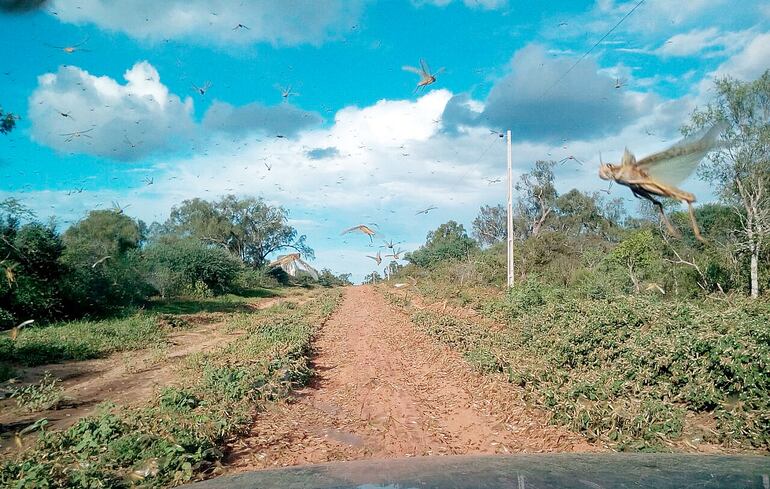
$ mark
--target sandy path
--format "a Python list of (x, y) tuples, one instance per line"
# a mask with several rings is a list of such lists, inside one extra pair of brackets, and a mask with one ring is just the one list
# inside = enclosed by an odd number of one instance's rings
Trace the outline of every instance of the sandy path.
[(417, 331), (406, 315), (392, 307), (369, 286), (347, 287), (343, 303), (324, 326), (315, 344), (317, 354), (314, 360), (317, 375), (313, 385), (297, 394), (294, 402), (276, 404), (256, 416), (250, 435), (233, 442), (228, 462), (233, 471), (341, 460), (447, 454), (571, 451), (592, 451), (601, 449), (587, 443), (581, 436), (546, 424), (544, 413), (525, 407), (518, 391), (508, 384), (473, 372), (458, 354)]

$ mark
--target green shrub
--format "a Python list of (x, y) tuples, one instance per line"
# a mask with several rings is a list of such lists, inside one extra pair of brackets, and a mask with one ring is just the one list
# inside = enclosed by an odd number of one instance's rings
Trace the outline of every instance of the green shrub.
[(148, 282), (153, 285), (162, 297), (188, 295), (195, 297), (207, 297), (233, 291), (236, 287), (236, 280), (243, 269), (241, 262), (228, 251), (222, 248), (204, 244), (197, 240), (174, 240), (160, 242), (152, 245), (144, 251), (144, 265)]
[(56, 408), (64, 398), (63, 394), (64, 390), (59, 386), (60, 380), (53, 377), (47, 370), (38, 384), (32, 384), (14, 389), (10, 396), (16, 400), (18, 407), (24, 410), (32, 412)]
[(769, 449), (770, 442), (770, 304), (762, 301), (739, 301), (731, 307), (721, 303), (664, 302), (652, 296), (620, 296), (611, 300), (562, 297), (523, 287), (504, 299), (504, 304), (493, 312), (509, 311), (509, 329), (494, 334), (477, 324), (425, 311), (414, 312), (413, 321), (426, 332), (462, 352), (472, 365), (486, 372), (505, 372), (510, 381), (524, 387), (528, 399), (553, 411), (554, 421), (586, 434), (589, 438), (613, 441), (619, 448), (639, 450), (658, 447), (666, 440), (674, 440), (682, 435), (686, 412), (712, 416), (717, 429), (711, 440), (725, 445)]

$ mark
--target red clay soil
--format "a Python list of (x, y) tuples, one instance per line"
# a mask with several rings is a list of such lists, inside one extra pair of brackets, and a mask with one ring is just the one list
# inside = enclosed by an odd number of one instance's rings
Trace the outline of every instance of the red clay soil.
[(429, 455), (600, 451), (601, 447), (589, 443), (580, 435), (547, 424), (547, 414), (524, 405), (520, 392), (506, 382), (475, 373), (458, 354), (418, 331), (405, 314), (385, 302), (381, 295), (368, 286), (347, 287), (343, 303), (322, 328), (315, 344), (315, 381), (311, 386), (297, 393), (293, 402), (275, 404), (256, 416), (250, 433), (231, 444), (228, 464), (231, 472), (332, 461)]

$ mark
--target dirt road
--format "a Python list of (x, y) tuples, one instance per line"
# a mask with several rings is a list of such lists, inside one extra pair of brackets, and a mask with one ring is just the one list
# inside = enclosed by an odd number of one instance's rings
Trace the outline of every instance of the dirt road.
[(106, 400), (123, 405), (143, 405), (162, 387), (173, 385), (177, 382), (177, 367), (180, 361), (194, 353), (212, 350), (236, 339), (240, 333), (226, 332), (223, 321), (204, 325), (170, 335), (168, 344), (159, 345), (159, 348), (125, 352), (112, 355), (106, 358), (46, 365), (24, 369), (20, 380), (25, 383), (37, 382), (47, 372), (62, 380), (66, 401), (64, 406), (56, 409), (31, 413), (23, 413), (14, 408), (15, 403), (9, 399), (0, 401), (0, 452), (12, 447), (11, 433), (43, 417), (49, 420), (49, 428), (64, 429), (83, 417), (94, 413), (98, 404)]
[(311, 386), (296, 394), (294, 402), (277, 404), (257, 415), (250, 434), (232, 444), (228, 462), (232, 471), (342, 460), (448, 454), (572, 451), (593, 451), (602, 449), (588, 443), (579, 435), (547, 425), (544, 413), (525, 407), (518, 391), (507, 383), (474, 373), (459, 355), (417, 331), (406, 315), (391, 306), (370, 286), (347, 287), (343, 303), (322, 329), (315, 343), (317, 353), (313, 361), (318, 375)]

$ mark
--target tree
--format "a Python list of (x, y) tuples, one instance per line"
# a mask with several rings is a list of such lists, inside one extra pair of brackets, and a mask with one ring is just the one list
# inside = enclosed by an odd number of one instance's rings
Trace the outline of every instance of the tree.
[(475, 241), (468, 237), (463, 225), (452, 220), (441, 225), (435, 230), (428, 233), (426, 239), (426, 244), (414, 252), (405, 255), (405, 259), (417, 265), (429, 267), (446, 260), (459, 259), (468, 257), (470, 252), (477, 247)]
[(750, 270), (750, 294), (754, 299), (760, 294), (759, 275), (759, 264), (770, 229), (770, 69), (753, 82), (744, 82), (725, 77), (716, 81), (716, 99), (704, 109), (693, 113), (690, 125), (684, 129), (687, 134), (715, 124), (723, 124), (722, 144), (711, 154), (710, 163), (705, 164), (701, 174), (715, 185), (724, 201), (733, 207), (740, 220), (740, 224), (735, 235), (738, 250), (749, 254)]
[(661, 257), (659, 243), (650, 229), (643, 229), (632, 234), (615, 247), (607, 257), (607, 262), (625, 270), (629, 277), (637, 294), (641, 289), (641, 280), (650, 277), (661, 263)]
[(5, 273), (0, 286), (0, 306), (17, 318), (34, 318), (40, 320), (55, 317), (61, 310), (60, 278), (64, 272), (64, 268), (59, 261), (63, 248), (61, 238), (53, 227), (36, 222), (30, 222), (16, 229), (7, 229), (8, 233), (3, 234), (1, 247), (5, 252), (3, 262)]
[(14, 128), (19, 117), (14, 114), (6, 112), (0, 107), (0, 134), (7, 134), (11, 132)]
[(554, 210), (558, 196), (554, 184), (554, 176), (553, 169), (556, 163), (552, 161), (544, 161), (540, 160), (535, 163), (535, 168), (529, 173), (523, 174), (515, 187), (517, 191), (522, 192), (523, 196), (519, 198), (518, 206), (529, 219), (529, 227), (531, 234), (536, 237)]
[(474, 220), (472, 224), (472, 233), (475, 239), (483, 246), (489, 246), (506, 240), (507, 228), (507, 221), (506, 208), (500, 204), (494, 207), (486, 205), (481, 207), (478, 215)]
[(607, 221), (602, 214), (599, 204), (597, 194), (591, 195), (581, 192), (576, 189), (572, 190), (558, 197), (555, 202), (557, 210), (559, 226), (562, 230), (574, 236), (589, 234), (595, 234), (601, 231), (605, 226)]
[(372, 273), (366, 275), (363, 280), (363, 283), (368, 284), (374, 284), (382, 281), (382, 278), (377, 271), (373, 271)]
[(125, 254), (130, 250), (137, 249), (143, 239), (140, 224), (130, 217), (122, 213), (112, 210), (96, 210), (89, 212), (87, 217), (69, 228), (64, 235), (64, 241), (67, 246), (68, 250), (85, 253), (95, 261), (108, 255), (114, 257)]
[(314, 258), (313, 250), (305, 243), (306, 237), (297, 233), (296, 229), (289, 225), (286, 211), (283, 207), (267, 205), (262, 198), (246, 198), (240, 199), (233, 195), (229, 195), (216, 202), (210, 202), (200, 199), (186, 200), (178, 207), (173, 208), (165, 227), (169, 231), (183, 237), (190, 237), (225, 248), (240, 258), (244, 262), (256, 268), (263, 266), (271, 253), (288, 248), (298, 251), (305, 257)]
[(69, 268), (65, 280), (65, 293), (67, 294), (68, 314), (78, 316), (94, 312), (106, 312), (142, 300), (150, 293), (150, 289), (143, 277), (139, 267), (140, 257), (139, 248), (143, 238), (140, 224), (130, 217), (116, 210), (96, 210), (89, 213), (87, 217), (69, 228), (62, 237), (66, 247), (61, 261)]
[(150, 245), (144, 251), (144, 268), (149, 282), (163, 298), (174, 295), (203, 293), (220, 294), (233, 290), (237, 276), (243, 265), (239, 260), (225, 249), (206, 244), (196, 240), (188, 239), (169, 243), (161, 242)]

